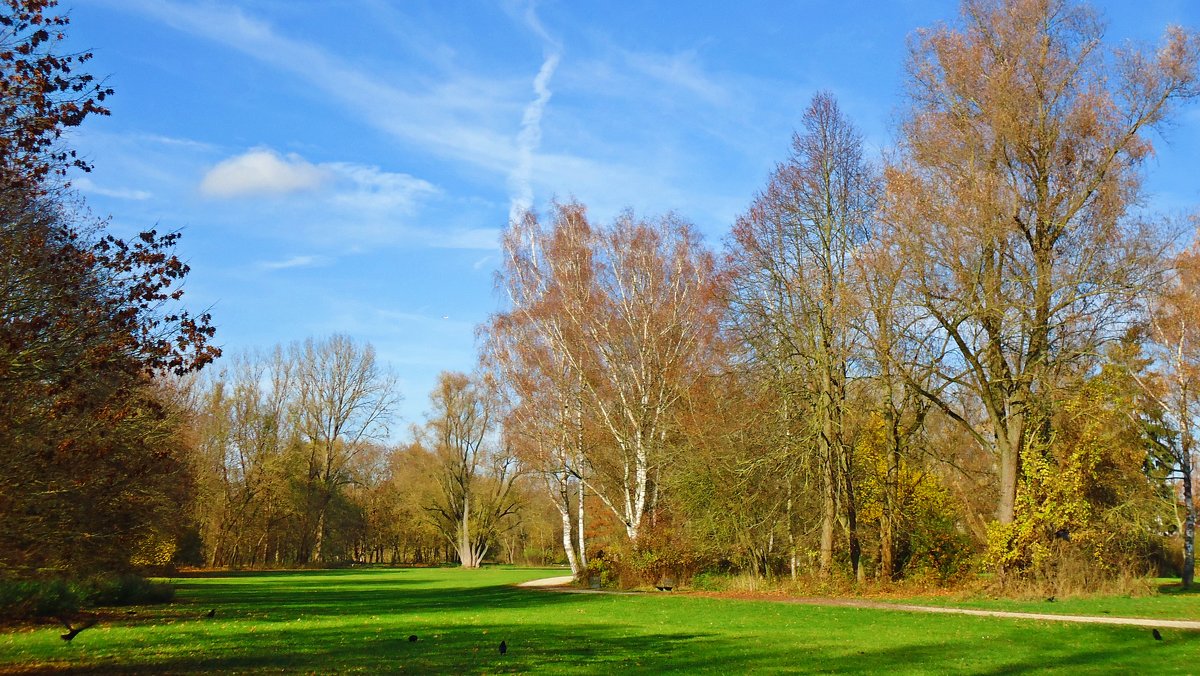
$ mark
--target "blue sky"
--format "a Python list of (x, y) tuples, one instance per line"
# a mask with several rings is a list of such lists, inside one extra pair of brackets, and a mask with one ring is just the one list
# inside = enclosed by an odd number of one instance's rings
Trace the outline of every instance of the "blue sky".
[[(194, 310), (212, 306), (220, 344), (231, 353), (340, 331), (371, 342), (399, 376), (404, 397), (398, 429), (420, 420), (439, 370), (470, 370), (475, 362), (474, 328), (502, 304), (493, 287), (498, 235), (515, 204), (541, 206), (553, 197), (577, 197), (605, 221), (626, 205), (650, 215), (673, 210), (695, 223), (715, 248), (780, 158), (809, 98), (821, 88), (833, 91), (876, 153), (889, 146), (901, 91), (906, 39), (917, 28), (957, 16), (953, 0), (864, 0), (725, 3), (497, 2), (259, 0), (253, 3), (172, 0), (62, 0), (72, 15), (71, 45), (96, 52), (89, 68), (116, 89), (110, 118), (90, 120), (72, 140), (95, 164), (95, 172), (75, 181), (96, 213), (111, 216), (113, 229), (124, 236), (148, 227), (185, 232), (179, 252), (192, 264), (186, 299)], [(1181, 113), (1149, 167), (1150, 205), (1172, 213), (1200, 204), (1200, 105)], [(1154, 42), (1169, 22), (1200, 27), (1200, 2), (1193, 0), (1110, 0), (1094, 3), (1109, 19), (1109, 39)]]

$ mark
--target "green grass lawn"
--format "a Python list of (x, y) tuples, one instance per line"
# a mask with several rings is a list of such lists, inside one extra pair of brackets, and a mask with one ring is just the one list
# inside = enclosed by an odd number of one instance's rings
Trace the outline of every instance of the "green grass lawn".
[(1127, 596), (1103, 596), (1056, 598), (1052, 603), (1042, 599), (1029, 599), (1021, 600), (974, 597), (936, 596), (886, 600), (895, 603), (944, 606), (979, 609), (1056, 614), (1187, 620), (1200, 620), (1200, 587), (1195, 586), (1185, 591), (1177, 583), (1163, 580), (1157, 595)]
[[(455, 569), (358, 570), (214, 575), (180, 580), (176, 604), (141, 608), (128, 617), (118, 608), (103, 624), (83, 632), (69, 645), (57, 638), (62, 629), (48, 624), (0, 633), (0, 672), (98, 671), (108, 673), (172, 673), (197, 671), (489, 673), (746, 672), (978, 673), (993, 674), (1030, 671), (1177, 673), (1196, 672), (1200, 653), (1200, 632), (1164, 631), (1165, 642), (1154, 642), (1148, 629), (925, 614), (707, 598), (661, 593), (630, 595), (569, 594), (510, 587), (513, 582), (561, 574), (558, 570), (500, 568), (471, 571)], [(507, 656), (497, 653), (501, 639), (510, 646)], [(215, 607), (214, 620), (202, 615)]]

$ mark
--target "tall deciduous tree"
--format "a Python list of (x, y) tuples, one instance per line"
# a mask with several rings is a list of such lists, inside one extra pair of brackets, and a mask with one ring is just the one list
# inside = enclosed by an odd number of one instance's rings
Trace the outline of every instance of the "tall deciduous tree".
[(0, 517), (6, 525), (0, 543), (0, 566), (26, 574), (58, 569), (79, 572), (129, 566), (131, 552), (145, 548), (148, 538), (167, 537), (172, 514), (181, 511), (191, 488), (184, 456), (181, 414), (173, 393), (156, 378), (198, 370), (221, 353), (209, 343), (213, 333), (208, 315), (192, 316), (177, 308), (188, 267), (172, 253), (179, 235), (147, 231), (129, 243), (107, 234), (76, 207), (60, 183), (69, 169), (89, 169), (61, 139), (64, 132), (93, 114), (107, 114), (101, 103), (111, 92), (77, 67), (91, 56), (61, 54), (67, 17), (48, 15), (53, 0), (8, 0), (0, 5), (0, 447)]
[[(596, 426), (599, 442), (582, 449), (586, 467), (576, 472), (582, 482), (618, 517), (629, 539), (636, 542), (647, 514), (653, 514), (676, 409), (689, 384), (707, 371), (719, 319), (713, 259), (690, 226), (671, 216), (646, 222), (625, 211), (610, 228), (593, 228), (582, 204), (554, 204), (551, 224), (544, 229), (532, 213), (506, 235), (506, 249), (511, 261), (506, 273), (515, 310), (499, 320), (532, 328), (542, 354), (537, 370), (559, 384), (559, 404), (544, 409), (568, 427), (547, 418), (546, 429), (581, 429), (584, 415)], [(575, 438), (573, 454), (582, 447)]]
[(298, 391), (299, 428), (308, 445), (308, 468), (307, 487), (311, 511), (312, 555), (321, 561), (326, 558), (324, 548), (328, 508), (339, 488), (353, 480), (348, 470), (351, 462), (373, 442), (385, 436), (399, 396), (396, 390), (396, 378), (377, 363), (372, 345), (360, 345), (345, 335), (335, 335), (321, 341), (309, 339), (290, 348)]
[[(1175, 104), (1196, 94), (1198, 41), (1194, 32), (1170, 27), (1156, 52), (1105, 48), (1101, 21), (1089, 7), (1066, 0), (963, 0), (961, 25), (922, 31), (915, 36), (909, 61), (908, 108), (902, 121), (901, 157), (887, 172), (886, 219), (905, 237), (903, 254), (913, 265), (907, 283), (926, 315), (953, 345), (940, 375), (954, 397), (925, 391), (944, 413), (961, 422), (996, 459), (999, 470), (996, 518), (1003, 525), (1014, 520), (1022, 452), (1045, 447), (1053, 440), (1052, 408), (1063, 378), (1082, 371), (1100, 353), (1099, 346), (1120, 333), (1157, 265), (1148, 235), (1129, 211), (1142, 194), (1140, 168), (1152, 150), (1146, 132), (1168, 119)], [(974, 420), (963, 403), (979, 402), (985, 420)]]
[(423, 435), (440, 462), (435, 472), (441, 490), (437, 500), (429, 508), (435, 515), (435, 521), (457, 553), (464, 568), (478, 568), (498, 536), (514, 523), (519, 504), (519, 493), (513, 489), (519, 468), (514, 456), (497, 443), (497, 397), (485, 385), (461, 373), (442, 373), (430, 398), (432, 410)]
[(862, 139), (829, 93), (819, 93), (803, 116), (803, 131), (793, 136), (791, 157), (776, 169), (767, 186), (735, 226), (729, 256), (732, 271), (731, 294), (737, 326), (754, 357), (777, 373), (793, 374), (806, 384), (800, 393), (813, 413), (815, 452), (822, 487), (821, 572), (828, 575), (832, 564), (835, 520), (844, 519), (854, 573), (862, 577), (850, 446), (845, 428), (848, 370), (854, 347), (854, 325), (860, 304), (851, 290), (853, 253), (866, 242), (877, 193), (877, 177), (863, 156)]
[(503, 423), (504, 433), (527, 467), (540, 473), (561, 519), (563, 547), (573, 574), (579, 574), (587, 564), (584, 519), (586, 467), (583, 382), (587, 361), (580, 325), (588, 313), (593, 291), (592, 230), (581, 208), (569, 216), (555, 221), (553, 229), (545, 229), (531, 213), (511, 224), (502, 241), (505, 257), (497, 282), (509, 300), (509, 310), (495, 315), (488, 326), (485, 358), (513, 398)]

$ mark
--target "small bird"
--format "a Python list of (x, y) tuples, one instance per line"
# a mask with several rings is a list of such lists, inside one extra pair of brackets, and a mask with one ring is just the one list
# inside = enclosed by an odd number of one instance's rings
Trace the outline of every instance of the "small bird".
[(74, 628), (64, 617), (59, 617), (60, 622), (65, 625), (68, 630), (68, 633), (59, 635), (61, 639), (67, 642), (72, 641), (80, 632), (93, 626), (99, 621), (95, 618), (92, 618), (82, 625)]
[(205, 618), (206, 617), (210, 619), (214, 618), (216, 610), (217, 609), (213, 608), (205, 614)]
[(505, 641), (503, 639), (499, 645), (499, 653), (502, 655), (506, 654), (507, 650), (507, 646)]
[(1152, 630), (1152, 634), (1155, 640), (1158, 641), (1162, 641), (1163, 639), (1162, 635), (1161, 634), (1158, 629), (1156, 629), (1156, 628)]
[(411, 635), (407, 638), (409, 642), (414, 642), (418, 641), (418, 636), (416, 635)]

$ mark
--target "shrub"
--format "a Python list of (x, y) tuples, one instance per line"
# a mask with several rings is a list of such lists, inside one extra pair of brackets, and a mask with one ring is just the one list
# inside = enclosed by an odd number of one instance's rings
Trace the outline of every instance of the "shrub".
[(31, 581), (0, 580), (0, 617), (8, 619), (28, 619), (36, 617), (46, 617), (75, 612), (81, 606), (81, 599), (77, 589), (63, 580)]
[(95, 576), (83, 582), (81, 586), (82, 595), (88, 606), (115, 606), (170, 603), (174, 598), (175, 590), (170, 583), (150, 580), (133, 574)]
[(167, 582), (153, 581), (131, 574), (94, 576), (81, 581), (58, 579), (36, 580), (0, 580), (0, 619), (27, 619), (72, 614), (85, 607), (115, 606), (168, 603), (173, 600), (175, 591), (173, 586)]

